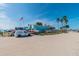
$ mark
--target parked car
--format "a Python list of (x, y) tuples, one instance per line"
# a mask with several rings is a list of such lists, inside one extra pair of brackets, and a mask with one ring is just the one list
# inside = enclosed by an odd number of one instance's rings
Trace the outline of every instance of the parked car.
[(30, 32), (26, 31), (25, 29), (21, 27), (17, 27), (16, 29), (15, 27), (15, 31), (14, 36), (16, 37), (20, 37), (31, 36)]

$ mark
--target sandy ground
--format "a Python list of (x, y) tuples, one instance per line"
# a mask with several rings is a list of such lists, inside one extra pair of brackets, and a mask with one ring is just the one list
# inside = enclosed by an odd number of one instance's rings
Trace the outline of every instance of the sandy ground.
[(48, 35), (44, 36), (35, 36), (22, 38), (8, 37), (0, 37), (0, 55), (5, 56), (12, 56), (10, 55), (15, 56), (79, 56), (79, 33), (73, 32), (69, 32), (69, 33), (53, 35), (50, 35), (46, 36)]

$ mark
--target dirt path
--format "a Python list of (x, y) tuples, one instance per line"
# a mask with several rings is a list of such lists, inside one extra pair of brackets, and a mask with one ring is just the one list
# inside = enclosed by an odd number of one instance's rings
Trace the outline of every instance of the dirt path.
[(38, 56), (36, 55), (41, 56), (69, 56), (73, 55), (71, 56), (76, 55), (77, 56), (78, 55), (79, 57), (79, 33), (71, 32), (70, 33), (54, 35), (42, 36), (35, 36), (23, 38), (8, 37), (0, 37), (0, 55), (5, 55), (5, 56), (9, 55), (10, 57), (10, 55), (17, 56), (22, 56), (20, 55), (25, 56), (29, 55), (32, 56)]

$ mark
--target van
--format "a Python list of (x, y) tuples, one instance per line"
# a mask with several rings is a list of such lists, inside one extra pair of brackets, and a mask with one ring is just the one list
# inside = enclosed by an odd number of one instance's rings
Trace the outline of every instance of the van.
[(17, 27), (16, 29), (15, 27), (15, 31), (14, 36), (17, 37), (21, 37), (30, 36), (31, 35), (30, 32), (26, 31), (23, 27)]

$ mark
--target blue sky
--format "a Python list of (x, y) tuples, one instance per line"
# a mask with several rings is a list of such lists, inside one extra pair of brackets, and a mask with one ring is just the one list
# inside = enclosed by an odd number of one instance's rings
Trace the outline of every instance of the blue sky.
[[(59, 17), (65, 16), (66, 15), (68, 17), (70, 28), (77, 29), (79, 29), (79, 4), (75, 3), (77, 4), (71, 3), (73, 4), (68, 3), (70, 4), (66, 3), (61, 4), (63, 3), (52, 3), (51, 4), (49, 3), (50, 4), (46, 3), (39, 4), (41, 3), (34, 3), (36, 4), (32, 3), (28, 4), (30, 3), (18, 3), (14, 4), (16, 3), (12, 4), (14, 3), (10, 4), (12, 3), (6, 4), (2, 3), (4, 4), (0, 4), (0, 28), (3, 29), (8, 29), (13, 28), (17, 26), (26, 26), (28, 24), (33, 24), (38, 21), (39, 21), (52, 25), (56, 27), (58, 26), (56, 22), (56, 19)], [(21, 21), (18, 20), (22, 17), (25, 18)]]

